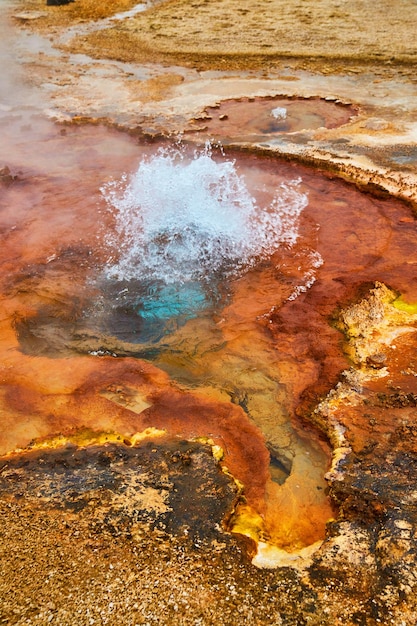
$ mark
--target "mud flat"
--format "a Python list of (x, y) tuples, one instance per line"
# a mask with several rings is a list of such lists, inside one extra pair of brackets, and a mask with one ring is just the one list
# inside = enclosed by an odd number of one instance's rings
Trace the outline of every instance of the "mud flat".
[[(416, 494), (417, 442), (415, 215), (417, 198), (416, 7), (414, 2), (372, 4), (360, 2), (228, 2), (97, 2), (82, 0), (58, 7), (30, 0), (8, 4), (3, 51), (4, 67), (1, 119), (4, 139), (0, 165), (2, 200), (2, 413), (0, 476), (1, 554), (0, 619), (9, 624), (158, 624), (413, 625), (417, 622), (416, 590), (417, 538)], [(90, 270), (106, 261), (100, 222), (112, 223), (100, 204), (99, 181), (111, 180), (110, 157), (115, 159), (114, 176), (120, 176), (138, 156), (137, 143), (150, 151), (155, 141), (181, 135), (187, 143), (217, 142), (268, 171), (301, 166), (313, 205), (302, 226), (295, 266), (290, 252), (238, 282), (216, 323), (234, 351), (218, 366), (223, 343), (206, 340), (199, 347), (199, 362), (187, 347), (196, 327), (192, 322), (177, 331), (183, 352), (173, 357), (169, 341), (153, 360), (130, 343), (85, 327), (84, 316), (93, 296), (84, 289)], [(312, 479), (311, 498), (303, 513), (295, 495), (304, 465), (290, 447), (294, 431), (288, 428), (273, 442), (271, 422), (280, 420), (260, 392), (262, 385), (271, 387), (271, 397), (280, 399), (293, 429), (308, 438), (328, 462), (320, 482)], [(239, 377), (236, 364), (249, 348), (245, 334), (250, 327), (259, 358)], [(303, 245), (313, 242), (325, 261), (310, 274)], [(320, 211), (320, 194), (325, 194), (336, 177), (334, 208)], [(296, 517), (315, 523), (293, 537)], [(268, 502), (284, 493), (280, 512), (268, 512)], [(303, 287), (292, 297), (304, 263), (307, 267)], [(201, 382), (191, 389), (187, 377), (192, 375)], [(207, 383), (200, 369), (211, 373)]]

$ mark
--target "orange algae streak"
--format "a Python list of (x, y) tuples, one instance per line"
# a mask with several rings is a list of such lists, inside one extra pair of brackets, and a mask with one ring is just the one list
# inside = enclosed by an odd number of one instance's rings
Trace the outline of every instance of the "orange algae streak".
[(325, 527), (329, 520), (334, 517), (334, 512), (323, 492), (318, 490), (314, 481), (309, 480), (308, 474), (293, 473), (282, 486), (270, 481), (267, 488), (267, 502), (265, 518), (265, 528), (269, 543), (279, 547), (291, 553), (322, 540), (325, 535)]
[(251, 424), (242, 409), (229, 403), (218, 403), (187, 393), (175, 391), (171, 389), (154, 396), (154, 404), (144, 416), (144, 424), (166, 429), (171, 433), (191, 438), (208, 436), (223, 449), (224, 455), (223, 462), (232, 476), (243, 484), (245, 496), (249, 504), (262, 512), (264, 508), (265, 486), (269, 476), (269, 456), (262, 433), (255, 425)]
[(15, 352), (13, 365), (3, 372), (2, 382), (3, 428), (0, 437), (0, 450), (3, 455), (13, 449), (26, 447), (32, 439), (50, 437), (57, 433), (67, 436), (75, 429), (91, 429), (95, 431), (115, 431), (128, 438), (138, 431), (155, 428), (186, 438), (208, 436), (223, 449), (225, 464), (232, 475), (245, 485), (246, 497), (253, 507), (262, 510), (269, 463), (269, 458), (262, 433), (250, 423), (242, 409), (229, 403), (216, 403), (176, 389), (166, 374), (148, 363), (129, 358), (119, 359), (108, 357), (73, 357), (69, 359), (52, 359), (26, 356)]

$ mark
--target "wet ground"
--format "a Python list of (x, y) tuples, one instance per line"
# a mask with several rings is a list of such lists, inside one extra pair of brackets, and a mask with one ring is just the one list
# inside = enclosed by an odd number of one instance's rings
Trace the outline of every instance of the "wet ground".
[[(403, 65), (393, 68), (351, 57), (343, 70), (340, 60), (328, 58), (316, 74), (299, 61), (282, 61), (278, 50), (261, 73), (257, 58), (228, 56), (230, 69), (187, 52), (190, 64), (162, 66), (150, 63), (166, 54), (139, 47), (142, 65), (127, 46), (121, 54), (119, 24), (129, 43), (139, 14), (112, 22), (80, 22), (105, 17), (115, 8), (85, 1), (51, 9), (33, 0), (13, 9), (15, 26), (22, 35), (16, 43), (6, 30), (1, 120), (2, 402), (1, 462), (3, 534), (2, 619), (8, 623), (79, 623), (79, 614), (86, 623), (173, 623), (236, 623), (237, 613), (247, 624), (415, 624), (415, 390), (414, 337), (417, 294), (415, 279), (415, 89), (411, 53), (402, 59), (395, 34), (405, 12), (391, 33), (393, 54)], [(90, 283), (108, 260), (105, 236), (115, 225), (99, 187), (134, 171), (145, 154), (153, 154), (162, 135), (184, 133), (187, 141), (220, 140), (262, 205), (282, 182), (299, 177), (310, 202), (301, 217), (299, 241), (230, 283), (213, 316), (186, 320), (146, 347), (133, 338), (136, 320), (112, 310), (101, 282)], [(46, 452), (7, 453), (17, 447), (26, 447), (33, 438), (44, 442)], [(165, 20), (162, 5), (139, 20)], [(167, 430), (169, 438), (162, 440), (148, 427)], [(149, 446), (133, 435), (144, 430)], [(118, 12), (133, 8), (128, 2), (117, 4)], [(338, 177), (356, 182), (368, 195)], [(388, 190), (411, 204), (388, 197)], [(29, 523), (24, 544), (19, 538)]]

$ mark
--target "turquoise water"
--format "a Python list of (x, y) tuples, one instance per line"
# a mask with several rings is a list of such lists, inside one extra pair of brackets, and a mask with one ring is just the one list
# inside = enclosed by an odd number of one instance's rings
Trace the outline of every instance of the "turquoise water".
[(142, 319), (151, 321), (166, 320), (170, 318), (183, 318), (185, 321), (197, 316), (199, 312), (209, 304), (208, 299), (201, 284), (197, 282), (189, 282), (182, 284), (169, 284), (153, 285), (149, 287), (145, 296), (138, 299), (135, 309)]
[(136, 300), (133, 305), (133, 309), (140, 319), (140, 331), (137, 336), (137, 340), (150, 342), (159, 340), (165, 335), (170, 334), (189, 320), (197, 317), (213, 304), (213, 300), (205, 289), (205, 285), (198, 282), (187, 282), (185, 283), (155, 283), (149, 286)]

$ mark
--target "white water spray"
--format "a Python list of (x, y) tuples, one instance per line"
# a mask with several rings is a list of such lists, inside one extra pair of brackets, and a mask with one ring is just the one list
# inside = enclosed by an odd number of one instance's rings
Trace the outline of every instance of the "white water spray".
[(287, 109), (283, 107), (275, 107), (271, 112), (272, 117), (273, 117), (278, 120), (285, 120), (287, 117)]
[(281, 184), (269, 206), (261, 208), (247, 188), (244, 178), (238, 174), (234, 160), (214, 160), (210, 147), (206, 146), (202, 152), (195, 152), (192, 158), (187, 158), (179, 147), (159, 149), (156, 154), (142, 160), (137, 171), (129, 180), (126, 176), (120, 181), (107, 184), (101, 189), (116, 220), (116, 232), (107, 240), (114, 251), (115, 260), (107, 265), (106, 277), (113, 280), (158, 281), (166, 284), (208, 280), (218, 272), (224, 277), (238, 275), (261, 260), (267, 258), (283, 244), (292, 246), (297, 239), (299, 214), (307, 204), (307, 196), (298, 190), (299, 180)]

